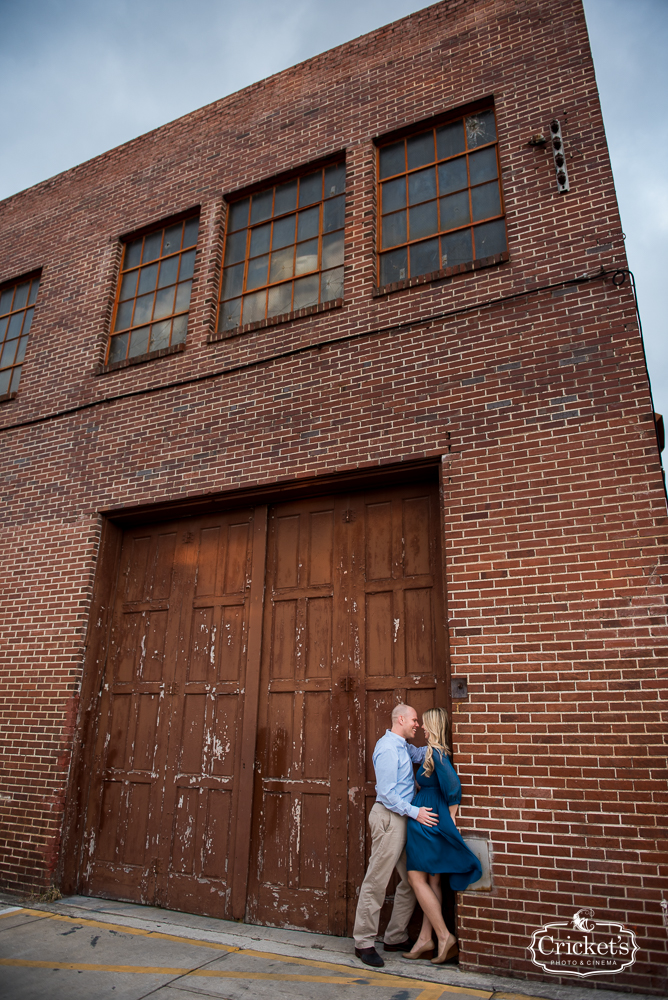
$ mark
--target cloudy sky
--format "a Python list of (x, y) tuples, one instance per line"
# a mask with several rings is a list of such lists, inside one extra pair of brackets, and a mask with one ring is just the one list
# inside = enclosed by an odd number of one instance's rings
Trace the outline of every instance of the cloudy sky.
[[(172, 0), (0, 0), (0, 199), (253, 82), (427, 5), (403, 0)], [(668, 86), (668, 0), (584, 0), (630, 264), (636, 277), (655, 408), (668, 416), (668, 359), (661, 259), (668, 249), (668, 131), (661, 125)]]

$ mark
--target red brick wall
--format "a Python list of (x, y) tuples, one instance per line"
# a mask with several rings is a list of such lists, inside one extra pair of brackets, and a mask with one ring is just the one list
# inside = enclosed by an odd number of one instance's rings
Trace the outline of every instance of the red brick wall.
[[(0, 405), (3, 480), (1, 726), (8, 748), (0, 795), (0, 821), (7, 846), (0, 860), (1, 884), (16, 891), (41, 891), (54, 877), (102, 512), (443, 454), (443, 516), (453, 673), (469, 677), (469, 699), (454, 706), (455, 758), (465, 787), (462, 827), (491, 835), (494, 853), (492, 894), (462, 894), (459, 905), (462, 966), (539, 977), (525, 949), (534, 928), (583, 906), (636, 928), (642, 951), (631, 974), (597, 978), (598, 984), (655, 991), (664, 990), (665, 936), (659, 903), (665, 786), (659, 722), (664, 679), (666, 511), (643, 357), (628, 281), (619, 289), (597, 271), (627, 266), (583, 15), (577, 0), (450, 0), (421, 12), (259, 83), (0, 203), (0, 281), (42, 268), (42, 281), (19, 396)], [(493, 94), (496, 106), (511, 261), (473, 273), (375, 298), (375, 136)], [(225, 194), (342, 149), (347, 157), (346, 282), (344, 307), (213, 344)], [(97, 376), (104, 353), (123, 234), (201, 205), (201, 226), (187, 346), (183, 353)], [(566, 144), (571, 193), (557, 194), (551, 154), (526, 142), (559, 116)]]

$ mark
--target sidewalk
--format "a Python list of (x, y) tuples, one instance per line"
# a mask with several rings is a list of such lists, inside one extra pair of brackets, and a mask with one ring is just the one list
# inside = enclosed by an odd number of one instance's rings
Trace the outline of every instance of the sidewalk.
[(386, 967), (377, 973), (354, 958), (352, 940), (296, 931), (260, 927), (126, 903), (76, 896), (50, 903), (20, 904), (5, 895), (0, 901), (0, 1000), (89, 1000), (112, 997), (116, 1000), (202, 1000), (208, 996), (223, 1000), (309, 1000), (435, 1000), (460, 997), (482, 1000), (618, 1000), (626, 995), (637, 1000), (649, 1000), (646, 995), (591, 988), (577, 983), (568, 986), (464, 972), (454, 965), (436, 967), (427, 962), (410, 963), (394, 953), (382, 953)]

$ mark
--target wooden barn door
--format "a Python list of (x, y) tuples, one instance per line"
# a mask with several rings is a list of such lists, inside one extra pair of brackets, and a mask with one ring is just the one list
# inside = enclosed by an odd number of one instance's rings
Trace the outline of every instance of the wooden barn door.
[(386, 490), (333, 496), (232, 512), (126, 531), (122, 546), (106, 660), (100, 675), (100, 714), (95, 746), (87, 747), (91, 777), (79, 886), (85, 892), (268, 925), (290, 926), (339, 935), (352, 931), (356, 897), (366, 866), (366, 816), (374, 799), (373, 746), (388, 726), (392, 704), (405, 699), (420, 712), (435, 703), (445, 705), (445, 630), (441, 590), (438, 509), (436, 487), (408, 485)]
[(255, 923), (294, 926), (330, 934), (351, 933), (357, 893), (365, 872), (366, 817), (375, 797), (372, 753), (375, 743), (388, 727), (391, 708), (405, 699), (420, 712), (437, 703), (445, 705), (445, 634), (441, 590), (438, 507), (435, 487), (405, 487), (278, 506), (270, 514), (260, 704), (247, 920)]

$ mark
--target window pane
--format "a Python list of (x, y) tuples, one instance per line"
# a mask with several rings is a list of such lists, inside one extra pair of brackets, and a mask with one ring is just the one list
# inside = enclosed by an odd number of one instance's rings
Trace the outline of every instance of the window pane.
[(173, 312), (175, 288), (172, 285), (171, 287), (158, 291), (156, 298), (153, 316), (154, 319), (160, 319), (166, 316), (170, 316)]
[(333, 300), (343, 298), (344, 270), (342, 266), (333, 270), (323, 272), (321, 282), (321, 289), (320, 300), (324, 302)]
[(300, 207), (321, 200), (322, 196), (322, 171), (320, 170), (315, 173), (305, 176), (300, 179), (299, 197), (299, 203)]
[(381, 148), (379, 155), (379, 171), (381, 179), (390, 176), (400, 173), (405, 171), (406, 167), (405, 161), (404, 142), (400, 142), (387, 146)]
[(13, 363), (18, 363), (23, 361), (26, 352), (28, 340), (28, 336), (22, 336), (19, 341), (19, 345), (17, 353)]
[(134, 326), (146, 322), (152, 318), (152, 311), (154, 295), (150, 294), (142, 297), (136, 299), (133, 321)]
[(139, 273), (139, 279), (138, 294), (141, 295), (155, 290), (158, 274), (158, 264), (153, 264), (149, 266), (142, 268)]
[(231, 264), (243, 260), (246, 252), (247, 231), (245, 229), (227, 236), (225, 254), (225, 264)]
[(472, 212), (474, 221), (494, 216), (500, 214), (501, 210), (498, 182), (497, 181), (477, 187), (471, 189)]
[(5, 332), (7, 328), (9, 320), (7, 316), (4, 319), (0, 320), (0, 344), (4, 340)]
[(440, 229), (445, 231), (470, 222), (469, 196), (467, 191), (463, 191), (440, 200)]
[(15, 392), (18, 390), (22, 369), (20, 365), (12, 370), (12, 375), (10, 389), (11, 392)]
[(496, 135), (494, 113), (491, 109), (467, 117), (465, 122), (468, 147), (471, 148), (496, 140)]
[(133, 306), (133, 301), (131, 300), (119, 305), (116, 317), (115, 328), (116, 330), (123, 329), (130, 326), (131, 322)]
[(441, 159), (455, 155), (464, 151), (465, 146), (463, 122), (461, 119), (436, 130), (436, 138), (438, 159)]
[(381, 286), (403, 280), (407, 278), (407, 248), (404, 247), (397, 250), (382, 255), (380, 259), (380, 284)]
[(123, 300), (133, 298), (136, 292), (139, 271), (136, 270), (124, 275), (121, 286), (120, 299)]
[(272, 238), (272, 249), (277, 249), (288, 245), (295, 242), (295, 235), (296, 215), (290, 215), (274, 222)]
[(163, 256), (176, 252), (181, 248), (181, 240), (183, 225), (184, 224), (180, 223), (176, 225), (169, 227), (165, 230), (163, 246)]
[(30, 305), (34, 304), (36, 300), (37, 294), (39, 287), (39, 279), (33, 279), (29, 296), (28, 303)]
[(197, 240), (199, 224), (199, 218), (191, 218), (185, 222), (184, 236), (183, 241), (183, 247), (186, 248), (195, 245)]
[(0, 395), (3, 395), (8, 392), (12, 374), (12, 369), (7, 369), (4, 371), (0, 372)]
[(408, 169), (412, 169), (433, 162), (435, 158), (433, 131), (428, 132), (408, 138), (406, 144)]
[(294, 246), (289, 247), (272, 253), (269, 281), (274, 282), (292, 277), (293, 273), (293, 268)]
[(181, 312), (189, 308), (191, 292), (191, 280), (178, 284), (174, 312)]
[(194, 249), (181, 255), (181, 263), (179, 273), (179, 280), (182, 281), (193, 276), (195, 257), (196, 252)]
[(403, 176), (384, 183), (381, 188), (382, 196), (382, 215), (406, 207), (406, 180)]
[(467, 187), (468, 183), (466, 164), (466, 157), (462, 157), (439, 165), (438, 169), (440, 194), (443, 195)]
[(270, 289), (268, 295), (267, 315), (271, 317), (291, 312), (292, 283), (289, 282)]
[(230, 205), (228, 211), (228, 231), (231, 232), (241, 228), (245, 228), (248, 224), (250, 199), (246, 198), (241, 201), (235, 202)]
[(504, 220), (501, 219), (475, 227), (474, 231), (475, 245), (475, 255), (476, 259), (480, 259), (500, 253), (507, 249), (505, 226)]
[(153, 325), (151, 328), (150, 347), (150, 351), (160, 350), (168, 347), (170, 342), (171, 320), (167, 320)]
[(112, 337), (108, 362), (111, 363), (117, 361), (124, 360), (126, 356), (127, 346), (129, 336), (128, 332), (117, 336)]
[(476, 184), (491, 180), (497, 177), (497, 168), (496, 147), (488, 147), (469, 156), (469, 167), (471, 184)]
[(234, 300), (228, 301), (223, 304), (220, 311), (218, 331), (233, 329), (240, 325), (241, 299), (239, 298)]
[(5, 314), (10, 311), (14, 292), (14, 288), (13, 287), (2, 292), (0, 296), (0, 314)]
[(472, 250), (471, 235), (470, 230), (466, 229), (459, 232), (454, 233), (441, 237), (441, 264), (442, 268), (452, 267), (460, 264), (469, 262), (473, 260)]
[(261, 193), (253, 196), (251, 200), (251, 208), (250, 219), (251, 223), (255, 223), (263, 221), (271, 217), (272, 213), (273, 197), (273, 188)]
[(243, 324), (260, 321), (265, 318), (266, 290), (261, 291), (244, 297), (243, 303)]
[(434, 234), (438, 231), (437, 206), (436, 200), (416, 206), (410, 209), (409, 214), (409, 237), (411, 240)]
[(22, 308), (26, 305), (30, 285), (29, 281), (16, 287), (15, 295), (13, 305), (14, 310)]
[(343, 195), (338, 197), (324, 202), (323, 209), (323, 232), (326, 233), (338, 229), (343, 228), (345, 221), (345, 199)]
[[(179, 256), (175, 256), (163, 261), (160, 266), (160, 270), (158, 287), (163, 288), (176, 282), (179, 262)], [(192, 276), (187, 273), (186, 277)]]
[(338, 164), (338, 165), (326, 168), (325, 173), (324, 198), (328, 198), (339, 194), (343, 194), (345, 190), (345, 164)]
[(286, 212), (292, 211), (296, 208), (297, 194), (297, 182), (296, 180), (276, 187), (274, 210), (274, 216), (280, 215)]
[(126, 270), (139, 264), (141, 256), (142, 240), (140, 239), (127, 244), (124, 256), (124, 261), (123, 265)]
[(247, 275), (246, 288), (250, 290), (266, 283), (268, 270), (269, 255), (264, 255), (261, 257), (255, 258), (249, 261)]
[(294, 283), (294, 299), (293, 310), (307, 307), (318, 303), (319, 285), (319, 275), (313, 275), (308, 277), (298, 279)]
[[(318, 241), (315, 239), (298, 245), (297, 246), (295, 265), (295, 274), (302, 274), (311, 271), (316, 270), (318, 266)], [(324, 251), (324, 240), (323, 242), (323, 253)]]
[(243, 287), (244, 264), (242, 263), (226, 269), (223, 274), (222, 293), (222, 298), (227, 299), (235, 297), (241, 294)]
[(174, 318), (172, 324), (171, 345), (184, 342), (186, 339), (188, 319), (187, 313)]
[(271, 231), (271, 222), (251, 230), (251, 235), (249, 256), (253, 257), (258, 255), (267, 253), (270, 247)]
[(16, 338), (20, 335), (21, 329), (23, 323), (24, 315), (21, 311), (12, 315), (9, 321), (7, 333), (7, 340)]
[(323, 236), (322, 245), (322, 265), (323, 269), (329, 268), (343, 264), (344, 256), (344, 234), (342, 230), (337, 232)]
[(409, 205), (431, 199), (436, 197), (436, 179), (435, 168), (430, 168), (408, 176)]
[(22, 334), (23, 336), (27, 336), (30, 331), (34, 309), (28, 309), (25, 314), (25, 320), (23, 325)]
[(146, 236), (144, 240), (144, 246), (142, 258), (142, 262), (152, 261), (160, 255), (161, 244), (162, 240), (162, 231), (160, 231)]
[(319, 231), (320, 217), (320, 207), (315, 207), (299, 213), (298, 222), (298, 240), (306, 240), (317, 236)]
[(406, 241), (406, 210), (382, 218), (382, 247), (388, 247), (393, 246)]
[(131, 335), (128, 357), (136, 357), (148, 353), (149, 333), (151, 329), (147, 326), (134, 330)]
[(410, 246), (410, 272), (411, 276), (421, 275), (440, 270), (439, 251), (439, 242), (437, 238)]
[(10, 341), (6, 341), (2, 349), (2, 352), (0, 358), (0, 367), (3, 368), (13, 364), (16, 353), (17, 346), (19, 341), (16, 339)]

